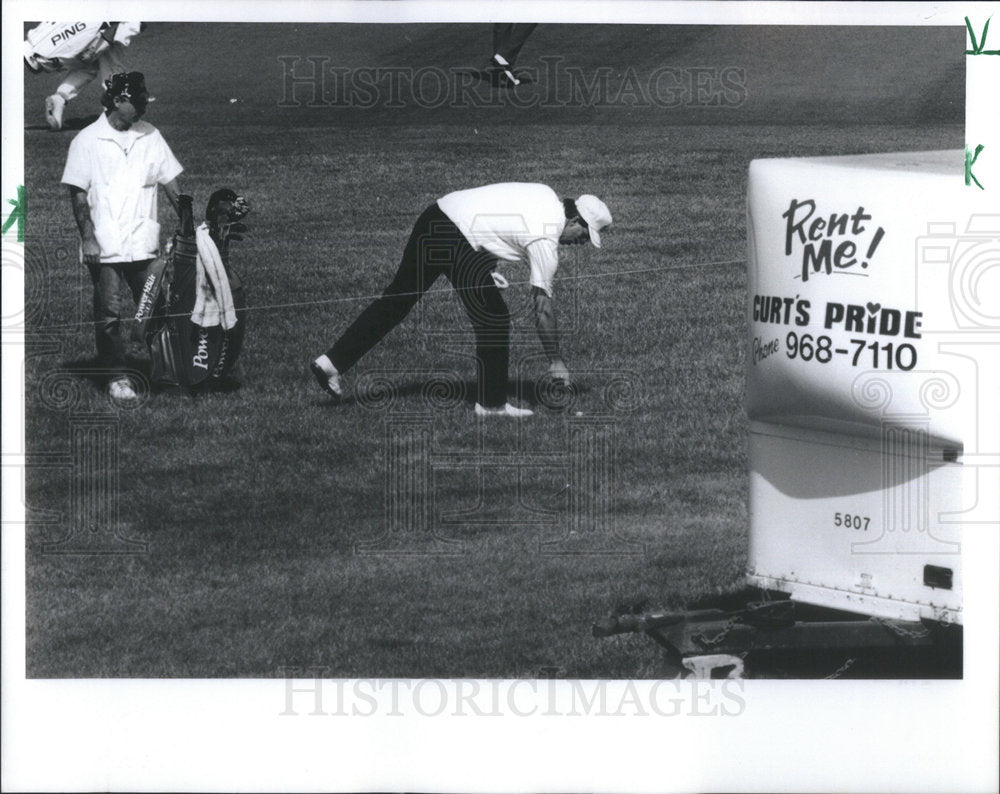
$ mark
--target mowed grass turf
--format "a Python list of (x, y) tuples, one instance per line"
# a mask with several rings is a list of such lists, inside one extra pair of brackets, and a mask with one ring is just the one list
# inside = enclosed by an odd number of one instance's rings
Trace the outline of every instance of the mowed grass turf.
[[(743, 393), (746, 171), (751, 158), (958, 147), (962, 144), (962, 32), (933, 29), (762, 29), (540, 26), (520, 58), (531, 69), (557, 56), (589, 77), (610, 68), (607, 102), (435, 103), (411, 94), (398, 107), (384, 94), (373, 104), (288, 102), (282, 57), (324, 56), (347, 67), (434, 67), (451, 79), (480, 67), (488, 54), (489, 26), (152, 25), (129, 51), (129, 67), (143, 70), (156, 100), (148, 113), (186, 168), (180, 180), (201, 213), (210, 190), (227, 184), (250, 196), (252, 233), (232, 251), (253, 305), (238, 390), (195, 397), (154, 393), (139, 409), (116, 410), (86, 374), (94, 345), (87, 325), (91, 286), (76, 261), (77, 236), (60, 175), (72, 133), (40, 129), (42, 100), (56, 78), (26, 76), (26, 184), (29, 195), (26, 402), (29, 453), (70, 458), (73, 427), (94, 414), (115, 428), (119, 533), (147, 544), (145, 552), (120, 555), (52, 554), (45, 545), (73, 535), (73, 483), (86, 483), (82, 467), (28, 467), (27, 668), (30, 677), (272, 677), (309, 665), (331, 676), (648, 677), (657, 673), (659, 651), (642, 636), (593, 640), (590, 624), (622, 603), (675, 608), (741, 587), (747, 540), (747, 459)], [(471, 415), (472, 334), (445, 281), (347, 377), (352, 399), (332, 407), (305, 368), (390, 279), (414, 219), (427, 204), (450, 190), (503, 180), (545, 181), (563, 195), (597, 192), (616, 216), (604, 247), (566, 250), (556, 293), (565, 356), (580, 385), (577, 394), (546, 397), (538, 381), (546, 369), (530, 318), (525, 271), (504, 266), (515, 325), (511, 369), (515, 400), (537, 409), (525, 423), (480, 423)], [(641, 82), (660, 68), (741, 68), (746, 92), (734, 105), (619, 101), (630, 68)], [(97, 112), (94, 86), (66, 112), (77, 123)], [(539, 72), (519, 96), (563, 90)], [(137, 372), (145, 372), (144, 350), (133, 347)], [(104, 524), (94, 535), (98, 545), (111, 537)], [(926, 60), (928, 50), (955, 55)]]

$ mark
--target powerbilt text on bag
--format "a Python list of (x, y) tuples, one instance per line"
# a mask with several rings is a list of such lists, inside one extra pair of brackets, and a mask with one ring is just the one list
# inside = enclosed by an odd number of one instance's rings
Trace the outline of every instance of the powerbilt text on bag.
[(236, 323), (226, 329), (225, 323), (200, 325), (192, 320), (199, 293), (199, 245), (193, 222), (192, 197), (179, 196), (180, 229), (174, 236), (167, 254), (157, 259), (150, 268), (138, 306), (133, 333), (147, 344), (151, 360), (151, 381), (160, 386), (177, 386), (195, 390), (231, 381), (236, 363), (242, 348), (246, 324), (246, 297), (242, 279), (228, 263), (229, 242), (246, 229), (239, 221), (250, 211), (246, 200), (226, 188), (213, 193), (206, 211), (206, 224), (196, 232), (209, 237), (220, 254)]

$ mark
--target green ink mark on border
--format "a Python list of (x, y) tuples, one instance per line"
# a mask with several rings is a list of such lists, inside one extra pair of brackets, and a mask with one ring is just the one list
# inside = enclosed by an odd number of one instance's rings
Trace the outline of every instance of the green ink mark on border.
[(967, 144), (965, 151), (965, 185), (969, 187), (973, 181), (981, 190), (985, 189), (972, 173), (972, 167), (985, 147), (979, 143), (973, 153)]
[(1000, 50), (985, 50), (986, 40), (990, 21), (992, 17), (988, 18), (985, 23), (980, 41), (977, 42), (969, 17), (965, 17), (965, 21), (971, 42), (972, 50), (966, 50), (964, 54), (971, 55), (1000, 55)]
[(17, 188), (18, 196), (16, 200), (12, 199), (8, 199), (8, 203), (14, 206), (8, 218), (4, 223), (1, 231), (5, 235), (11, 227), (16, 221), (17, 227), (17, 242), (22, 243), (24, 242), (27, 209), (26, 192), (23, 185)]

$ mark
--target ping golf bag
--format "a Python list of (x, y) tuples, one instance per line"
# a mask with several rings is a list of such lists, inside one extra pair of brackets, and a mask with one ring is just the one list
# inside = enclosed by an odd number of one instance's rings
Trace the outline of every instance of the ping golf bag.
[(213, 194), (206, 214), (208, 231), (220, 254), (224, 272), (228, 279), (236, 321), (229, 329), (224, 323), (202, 326), (192, 320), (199, 293), (198, 260), (198, 244), (193, 222), (192, 197), (181, 195), (179, 202), (180, 227), (167, 254), (156, 260), (151, 267), (138, 305), (133, 333), (146, 343), (151, 359), (151, 381), (162, 387), (181, 387), (191, 390), (207, 388), (232, 380), (232, 374), (242, 347), (246, 324), (246, 298), (242, 280), (226, 261), (229, 239), (240, 239), (232, 233), (245, 229), (236, 221), (247, 213), (246, 204), (230, 190), (220, 190)]

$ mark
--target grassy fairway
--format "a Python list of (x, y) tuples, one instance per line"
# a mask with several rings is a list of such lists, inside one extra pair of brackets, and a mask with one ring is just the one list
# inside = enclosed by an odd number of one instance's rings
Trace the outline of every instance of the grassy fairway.
[[(76, 235), (60, 176), (71, 134), (32, 129), (51, 79), (27, 77), (25, 174), (30, 200), (26, 422), (30, 454), (71, 457), (73, 427), (96, 414), (116, 436), (118, 516), (122, 534), (146, 543), (144, 553), (102, 556), (46, 553), (72, 526), (72, 465), (28, 468), (27, 674), (37, 677), (277, 676), (290, 666), (321, 666), (332, 676), (538, 676), (549, 667), (570, 678), (655, 676), (659, 652), (644, 637), (593, 640), (589, 625), (617, 605), (642, 599), (671, 608), (740, 587), (746, 548), (746, 431), (743, 413), (745, 177), (753, 157), (960, 147), (962, 108), (950, 86), (962, 70), (900, 56), (898, 83), (883, 74), (874, 97), (862, 91), (869, 32), (830, 34), (857, 56), (818, 66), (760, 30), (541, 27), (521, 56), (526, 66), (548, 51), (591, 69), (626, 58), (645, 76), (660, 64), (745, 68), (747, 97), (739, 107), (431, 107), (281, 106), (280, 56), (327, 55), (348, 66), (480, 65), (489, 34), (475, 26), (365, 27), (241, 26), (239, 47), (199, 26), (159, 25), (136, 41), (130, 66), (144, 70), (156, 100), (149, 113), (187, 169), (181, 180), (200, 212), (212, 188), (228, 184), (251, 197), (253, 233), (232, 254), (253, 304), (239, 390), (196, 397), (154, 393), (138, 410), (115, 410), (83, 374), (94, 345), (85, 321), (91, 290), (75, 260)], [(525, 423), (478, 423), (471, 414), (472, 334), (445, 281), (349, 376), (353, 399), (331, 407), (305, 368), (389, 280), (413, 220), (428, 203), (452, 189), (505, 180), (545, 181), (562, 194), (598, 193), (616, 216), (604, 248), (567, 251), (556, 292), (565, 356), (581, 387), (571, 401), (544, 400), (537, 381), (546, 369), (528, 312), (526, 272), (504, 267), (515, 324), (511, 371), (520, 401), (537, 409)], [(899, 45), (932, 44), (953, 35), (928, 29), (895, 32)], [(93, 112), (93, 92), (69, 107), (80, 117)]]

